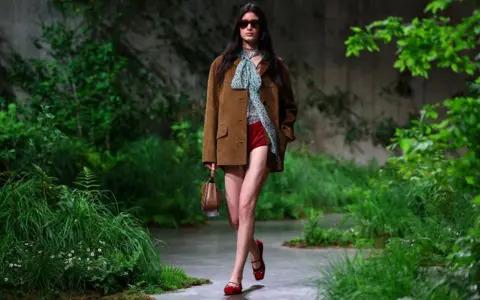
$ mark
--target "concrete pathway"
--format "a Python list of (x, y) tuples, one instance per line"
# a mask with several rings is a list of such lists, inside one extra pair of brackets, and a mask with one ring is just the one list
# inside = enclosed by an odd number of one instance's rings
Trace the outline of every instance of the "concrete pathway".
[[(154, 235), (166, 244), (159, 243), (161, 260), (165, 264), (172, 264), (183, 268), (189, 276), (210, 279), (214, 284), (195, 287), (170, 293), (154, 296), (159, 300), (216, 300), (220, 299), (239, 300), (269, 300), (312, 300), (319, 299), (316, 281), (332, 261), (347, 253), (352, 254), (354, 250), (332, 249), (309, 250), (303, 249), (292, 249), (281, 246), (282, 242), (300, 235), (303, 229), (303, 221), (273, 221), (256, 223), (256, 237), (264, 242), (264, 258), (266, 265), (266, 275), (263, 281), (254, 281), (249, 256), (245, 267), (243, 283), (244, 293), (234, 296), (224, 296), (223, 289), (229, 278), (230, 273), (234, 263), (236, 242), (233, 231), (229, 227), (228, 222), (218, 221), (211, 221), (207, 227), (196, 229), (159, 229), (153, 230)], [(323, 222), (327, 224), (339, 221), (339, 215), (327, 216)]]

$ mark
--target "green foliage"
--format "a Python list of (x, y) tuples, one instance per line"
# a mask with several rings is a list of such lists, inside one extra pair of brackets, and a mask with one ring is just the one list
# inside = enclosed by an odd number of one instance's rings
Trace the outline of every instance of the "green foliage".
[(53, 121), (56, 128), (69, 136), (86, 140), (89, 144), (100, 145), (102, 149), (110, 149), (111, 143), (113, 126), (118, 119), (125, 119), (134, 110), (133, 102), (121, 94), (119, 77), (126, 64), (125, 58), (116, 54), (110, 42), (100, 42), (89, 39), (91, 32), (90, 28), (82, 26), (75, 31), (62, 22), (54, 22), (48, 25), (44, 24), (42, 28), (42, 40), (38, 42), (52, 59), (31, 59), (26, 61), (18, 57), (14, 58), (11, 78), (13, 83), (18, 85), (31, 96), (28, 100), (29, 109), (25, 111), (33, 117), (37, 116), (42, 105), (48, 107), (51, 114), (55, 116)]
[[(448, 115), (440, 121), (436, 108), (440, 105), (425, 106), (420, 120), (413, 122), (413, 126), (409, 129), (403, 130), (398, 130), (391, 149), (399, 146), (405, 155), (392, 159), (392, 163), (398, 167), (401, 174), (407, 179), (429, 178), (451, 191), (454, 186), (461, 186), (465, 183), (472, 186), (479, 184), (480, 174), (478, 167), (480, 160), (480, 143), (478, 137), (480, 130), (479, 120), (480, 112), (480, 102), (477, 98), (466, 97), (452, 99), (448, 99), (443, 103)], [(464, 148), (468, 151), (456, 159), (449, 159), (445, 156), (451, 151)]]
[(370, 239), (374, 239), (381, 236), (399, 236), (404, 237), (409, 230), (419, 225), (419, 218), (417, 218), (411, 208), (416, 202), (415, 190), (408, 190), (412, 188), (406, 184), (396, 182), (391, 179), (384, 180), (371, 180), (369, 189), (365, 191), (364, 198), (360, 202), (349, 205), (347, 208), (350, 213), (350, 217), (355, 225), (361, 237)]
[[(480, 217), (477, 217), (474, 227), (470, 229), (467, 235), (458, 238), (454, 246), (454, 251), (448, 256), (448, 267), (451, 273), (446, 276), (445, 281), (446, 286), (453, 290), (465, 293), (470, 299), (474, 299), (480, 297), (480, 294), (478, 288), (478, 284), (480, 281)], [(474, 209), (478, 211), (480, 204), (480, 196), (477, 196), (474, 202)]]
[[(199, 198), (200, 179), (205, 167), (198, 163), (200, 160), (198, 152), (194, 155), (175, 141), (163, 141), (155, 137), (150, 137), (125, 145), (125, 148), (120, 150), (121, 158), (117, 163), (106, 175), (104, 179), (104, 184), (117, 195), (119, 195), (124, 209), (138, 207), (137, 212), (144, 222), (158, 224), (164, 226), (177, 226), (197, 223), (204, 220), (201, 209)], [(191, 161), (196, 160), (196, 165)], [(189, 142), (193, 144), (194, 140)]]
[[(115, 207), (102, 204), (109, 194), (96, 189), (73, 189), (59, 185), (54, 185), (51, 178), (40, 173), (32, 177), (25, 177), (8, 183), (0, 189), (0, 230), (4, 233), (0, 240), (1, 253), (0, 264), (3, 279), (1, 283), (2, 289), (15, 289), (27, 291), (61, 291), (65, 290), (76, 291), (94, 288), (108, 294), (120, 290), (126, 285), (143, 279), (161, 286), (161, 267), (158, 255), (148, 233), (135, 218), (128, 214), (115, 211)], [(110, 198), (109, 203), (115, 202)], [(87, 181), (82, 185), (89, 185)]]
[(458, 293), (449, 291), (448, 289), (437, 284), (438, 278), (442, 275), (434, 270), (422, 269), (420, 262), (421, 257), (419, 249), (407, 241), (395, 239), (389, 242), (383, 253), (369, 252), (358, 254), (352, 258), (347, 256), (342, 260), (332, 263), (320, 282), (320, 286), (324, 289), (322, 293), (326, 299), (409, 299), (423, 299), (427, 300), (440, 299), (461, 299), (463, 292)]
[[(189, 178), (183, 175), (186, 169), (199, 170), (201, 131), (196, 122), (177, 121), (183, 116), (176, 114), (187, 106), (178, 103), (163, 104), (159, 103), (143, 105), (135, 94), (137, 90), (155, 89), (155, 97), (171, 97), (171, 91), (152, 86), (148, 79), (152, 72), (138, 71), (120, 52), (125, 53), (114, 38), (99, 36), (94, 15), (100, 13), (104, 3), (83, 3), (89, 18), (74, 26), (67, 20), (80, 1), (63, 1), (61, 11), (67, 19), (42, 25), (43, 35), (35, 44), (49, 55), (49, 59), (24, 59), (17, 55), (10, 58), (10, 76), (13, 83), (28, 93), (27, 106), (18, 102), (0, 113), (0, 121), (5, 129), (0, 136), (3, 151), (0, 160), (9, 170), (28, 171), (34, 163), (70, 187), (85, 166), (100, 179), (93, 188), (101, 186), (111, 189), (118, 196), (123, 210), (139, 207), (140, 216), (144, 222), (172, 226), (202, 222), (199, 202), (191, 200), (198, 198), (198, 172), (191, 172)], [(160, 124), (169, 129), (163, 134), (168, 140), (153, 137), (151, 125)], [(140, 145), (150, 138), (155, 141), (146, 145)], [(175, 172), (175, 177), (166, 172)], [(137, 83), (144, 80), (143, 86)], [(133, 155), (137, 160), (130, 160)]]
[[(480, 264), (479, 249), (479, 212), (477, 207), (480, 191), (480, 159), (479, 136), (480, 97), (479, 78), (469, 84), (470, 95), (445, 100), (442, 105), (424, 105), (418, 120), (413, 121), (409, 128), (397, 129), (389, 150), (401, 149), (401, 155), (390, 158), (387, 165), (394, 173), (393, 181), (376, 181), (365, 194), (365, 199), (349, 207), (355, 225), (361, 236), (377, 235), (383, 232), (390, 238), (384, 253), (369, 259), (347, 259), (333, 267), (323, 285), (328, 299), (372, 299), (475, 299), (479, 297), (478, 288)], [(382, 21), (375, 21), (364, 29), (353, 28), (354, 34), (346, 41), (347, 56), (358, 55), (361, 50), (378, 51), (377, 41), (390, 42), (396, 38), (398, 57), (394, 66), (402, 71), (408, 70), (414, 75), (427, 77), (434, 61), (439, 68), (449, 68), (455, 72), (462, 72), (478, 78), (480, 64), (467, 54), (466, 50), (473, 50), (479, 45), (480, 12), (476, 10), (456, 25), (452, 25), (449, 19), (438, 14), (449, 6), (454, 0), (433, 0), (427, 6), (424, 12), (433, 14), (423, 19), (415, 18), (405, 25), (400, 17), (390, 17)], [(441, 265), (440, 271), (435, 274), (421, 267), (432, 264)]]
[(377, 167), (374, 163), (366, 167), (357, 166), (354, 162), (301, 151), (289, 151), (285, 160), (285, 170), (280, 176), (270, 175), (263, 189), (256, 210), (256, 218), (261, 219), (296, 219), (305, 216), (310, 208), (328, 211), (341, 210), (343, 206), (356, 202), (361, 198), (359, 193), (365, 185), (368, 177), (375, 173)]
[(474, 215), (470, 209), (471, 205), (469, 198), (456, 197), (452, 194), (447, 200), (450, 205), (445, 204), (435, 185), (427, 183), (410, 182), (394, 176), (391, 170), (383, 169), (368, 179), (368, 184), (359, 188), (357, 200), (344, 208), (348, 213), (343, 222), (350, 222), (354, 225), (349, 229), (323, 228), (318, 226), (318, 216), (314, 216), (305, 227), (303, 237), (290, 242), (297, 246), (323, 246), (334, 245), (353, 246), (362, 248), (368, 246), (383, 247), (386, 241), (391, 238), (401, 238), (411, 240), (418, 245), (422, 256), (422, 263), (427, 264), (444, 263), (446, 255), (451, 251), (456, 239), (467, 231), (468, 227), (472, 224)]
[(52, 157), (48, 154), (54, 151), (55, 147), (64, 142), (66, 137), (52, 125), (53, 116), (45, 108), (36, 116), (30, 119), (22, 118), (22, 110), (19, 111), (17, 105), (10, 103), (6, 109), (0, 111), (0, 125), (2, 129), (0, 133), (0, 141), (2, 148), (0, 155), (0, 160), (7, 164), (12, 169), (21, 169), (26, 166), (35, 163), (43, 165), (47, 164)]
[(304, 228), (303, 237), (297, 237), (283, 244), (286, 245), (296, 247), (325, 247), (334, 246), (349, 247), (354, 245), (362, 247), (368, 244), (368, 241), (364, 240), (358, 238), (358, 233), (352, 228), (344, 230), (335, 227), (329, 228), (319, 227), (319, 221), (323, 216), (323, 212), (313, 210), (315, 211), (310, 211), (310, 215), (307, 223)]
[(459, 24), (452, 24), (451, 19), (438, 14), (438, 12), (447, 8), (454, 1), (448, 0), (435, 0), (428, 4), (424, 12), (433, 14), (427, 18), (414, 18), (410, 23), (403, 23), (403, 19), (399, 17), (389, 17), (381, 21), (376, 21), (368, 25), (364, 29), (357, 27), (352, 28), (354, 34), (347, 39), (345, 43), (347, 47), (347, 56), (359, 56), (360, 51), (366, 50), (371, 52), (380, 50), (378, 42), (389, 43), (396, 39), (398, 58), (393, 66), (401, 71), (408, 70), (414, 75), (428, 77), (428, 72), (435, 61), (438, 68), (449, 68), (455, 72), (464, 72), (471, 75), (478, 71), (479, 66), (470, 55), (463, 54), (467, 50), (474, 50), (479, 44), (480, 11), (474, 10), (471, 16), (465, 17)]

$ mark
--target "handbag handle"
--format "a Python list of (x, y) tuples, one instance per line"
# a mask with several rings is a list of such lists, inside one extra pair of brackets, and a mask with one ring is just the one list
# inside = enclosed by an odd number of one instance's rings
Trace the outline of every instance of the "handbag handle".
[(210, 179), (214, 179), (215, 172), (215, 168), (213, 167), (210, 171)]

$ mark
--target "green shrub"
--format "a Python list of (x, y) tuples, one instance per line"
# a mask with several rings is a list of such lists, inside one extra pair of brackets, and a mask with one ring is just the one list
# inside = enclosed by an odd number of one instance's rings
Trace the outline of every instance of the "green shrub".
[(309, 209), (321, 209), (325, 211), (335, 211), (342, 210), (343, 206), (347, 204), (356, 203), (361, 197), (360, 191), (366, 186), (369, 177), (375, 174), (376, 165), (363, 167), (349, 161), (344, 161), (323, 155), (291, 150), (287, 152), (284, 172), (280, 174), (271, 174), (263, 188), (256, 210), (257, 219), (276, 219), (291, 218), (296, 219), (306, 216)]
[(450, 272), (444, 277), (444, 285), (450, 289), (467, 295), (468, 299), (476, 299), (480, 298), (480, 292), (478, 286), (480, 279), (480, 218), (478, 212), (480, 205), (480, 197), (477, 197), (474, 201), (474, 209), (477, 213), (477, 219), (474, 226), (470, 229), (466, 235), (460, 237), (456, 240), (453, 248), (453, 252), (449, 255), (447, 267)]
[(10, 181), (0, 189), (0, 229), (2, 233), (0, 240), (0, 270), (2, 277), (0, 284), (1, 289), (14, 290), (54, 292), (59, 291), (80, 291), (88, 289), (98, 290), (105, 294), (120, 291), (130, 285), (144, 280), (153, 285), (169, 287), (173, 284), (161, 281), (169, 276), (162, 274), (163, 270), (157, 252), (149, 234), (138, 221), (129, 214), (120, 212), (112, 204), (116, 202), (112, 199), (106, 202), (113, 203), (107, 207), (104, 198), (113, 196), (100, 190), (87, 169), (79, 183), (79, 188), (74, 189), (53, 184), (51, 179), (40, 173), (34, 176), (19, 178), (15, 181)]
[[(396, 41), (398, 58), (395, 63), (395, 68), (425, 77), (433, 65), (474, 76), (470, 95), (445, 100), (442, 106), (447, 115), (440, 120), (440, 105), (425, 105), (420, 113), (420, 118), (412, 122), (409, 128), (397, 129), (389, 149), (400, 149), (402, 154), (389, 159), (389, 165), (395, 172), (395, 185), (387, 188), (377, 184), (368, 192), (365, 201), (350, 207), (354, 218), (367, 234), (388, 233), (402, 238), (390, 238), (384, 253), (368, 259), (346, 260), (341, 264), (335, 265), (323, 284), (328, 299), (479, 299), (478, 291), (480, 251), (478, 208), (472, 206), (472, 200), (478, 206), (480, 190), (480, 142), (479, 138), (480, 86), (478, 55), (472, 60), (470, 49), (476, 49), (478, 44), (480, 14), (477, 9), (457, 24), (451, 24), (451, 20), (438, 14), (455, 1), (433, 0), (424, 9), (430, 16), (415, 18), (407, 24), (400, 17), (391, 17), (368, 25), (364, 28), (353, 28), (354, 34), (346, 41), (347, 56), (358, 55), (360, 50), (377, 51), (381, 48), (376, 43)], [(421, 266), (446, 263), (439, 273), (426, 272)]]
[(437, 274), (431, 269), (422, 269), (420, 263), (420, 250), (407, 241), (398, 239), (391, 239), (383, 253), (367, 252), (363, 254), (358, 254), (351, 258), (347, 256), (338, 262), (332, 263), (329, 269), (324, 273), (320, 282), (320, 293), (328, 299), (356, 299), (360, 300), (381, 299), (389, 300), (394, 299), (459, 299), (458, 294), (449, 292), (446, 288), (437, 286), (442, 274)]
[[(204, 220), (201, 209), (200, 200), (200, 188), (202, 177), (206, 180), (208, 175), (204, 166), (200, 162), (200, 158), (194, 163), (188, 159), (184, 159), (184, 153), (179, 154), (177, 141), (170, 140), (164, 140), (154, 137), (151, 137), (127, 144), (120, 151), (121, 158), (111, 170), (105, 175), (105, 185), (117, 195), (118, 195), (124, 209), (135, 208), (136, 213), (143, 221), (148, 223), (152, 222), (164, 226), (175, 226), (198, 223)], [(206, 176), (201, 176), (204, 170)]]
[(380, 179), (374, 179), (370, 181), (369, 189), (364, 192), (364, 198), (356, 203), (346, 206), (351, 218), (360, 235), (365, 238), (375, 238), (383, 235), (404, 237), (413, 227), (419, 226), (420, 219), (414, 213), (411, 208), (416, 203), (418, 195), (418, 190), (416, 187), (404, 182), (400, 182), (389, 178), (384, 178)]
[(335, 227), (329, 228), (324, 228), (319, 226), (319, 222), (323, 215), (323, 212), (319, 211), (311, 211), (307, 223), (304, 228), (303, 236), (295, 238), (285, 243), (283, 245), (298, 247), (313, 247), (334, 246), (349, 247), (359, 243), (359, 245), (366, 242), (359, 239), (357, 233), (354, 228), (344, 229), (340, 229)]

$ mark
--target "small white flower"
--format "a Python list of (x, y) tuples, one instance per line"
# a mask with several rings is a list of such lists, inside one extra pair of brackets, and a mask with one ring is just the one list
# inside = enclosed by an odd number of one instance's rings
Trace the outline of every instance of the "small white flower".
[(55, 255), (51, 255), (50, 259), (51, 257), (51, 259), (55, 258)]
[(87, 270), (91, 270), (91, 268), (89, 267), (87, 267)]
[(8, 278), (4, 278), (4, 281), (7, 282), (8, 280)]
[(71, 257), (73, 255), (70, 253), (69, 252), (68, 257)]
[(9, 265), (10, 269), (11, 268), (14, 266), (11, 262)]
[(98, 252), (102, 252), (102, 251), (99, 247)]
[(89, 255), (94, 256), (94, 252), (90, 252), (92, 253)]
[(74, 252), (74, 250), (71, 250), (72, 255)]
[(88, 261), (90, 261), (90, 258), (85, 259)]
[(90, 248), (87, 248), (87, 252), (90, 252), (91, 251)]

